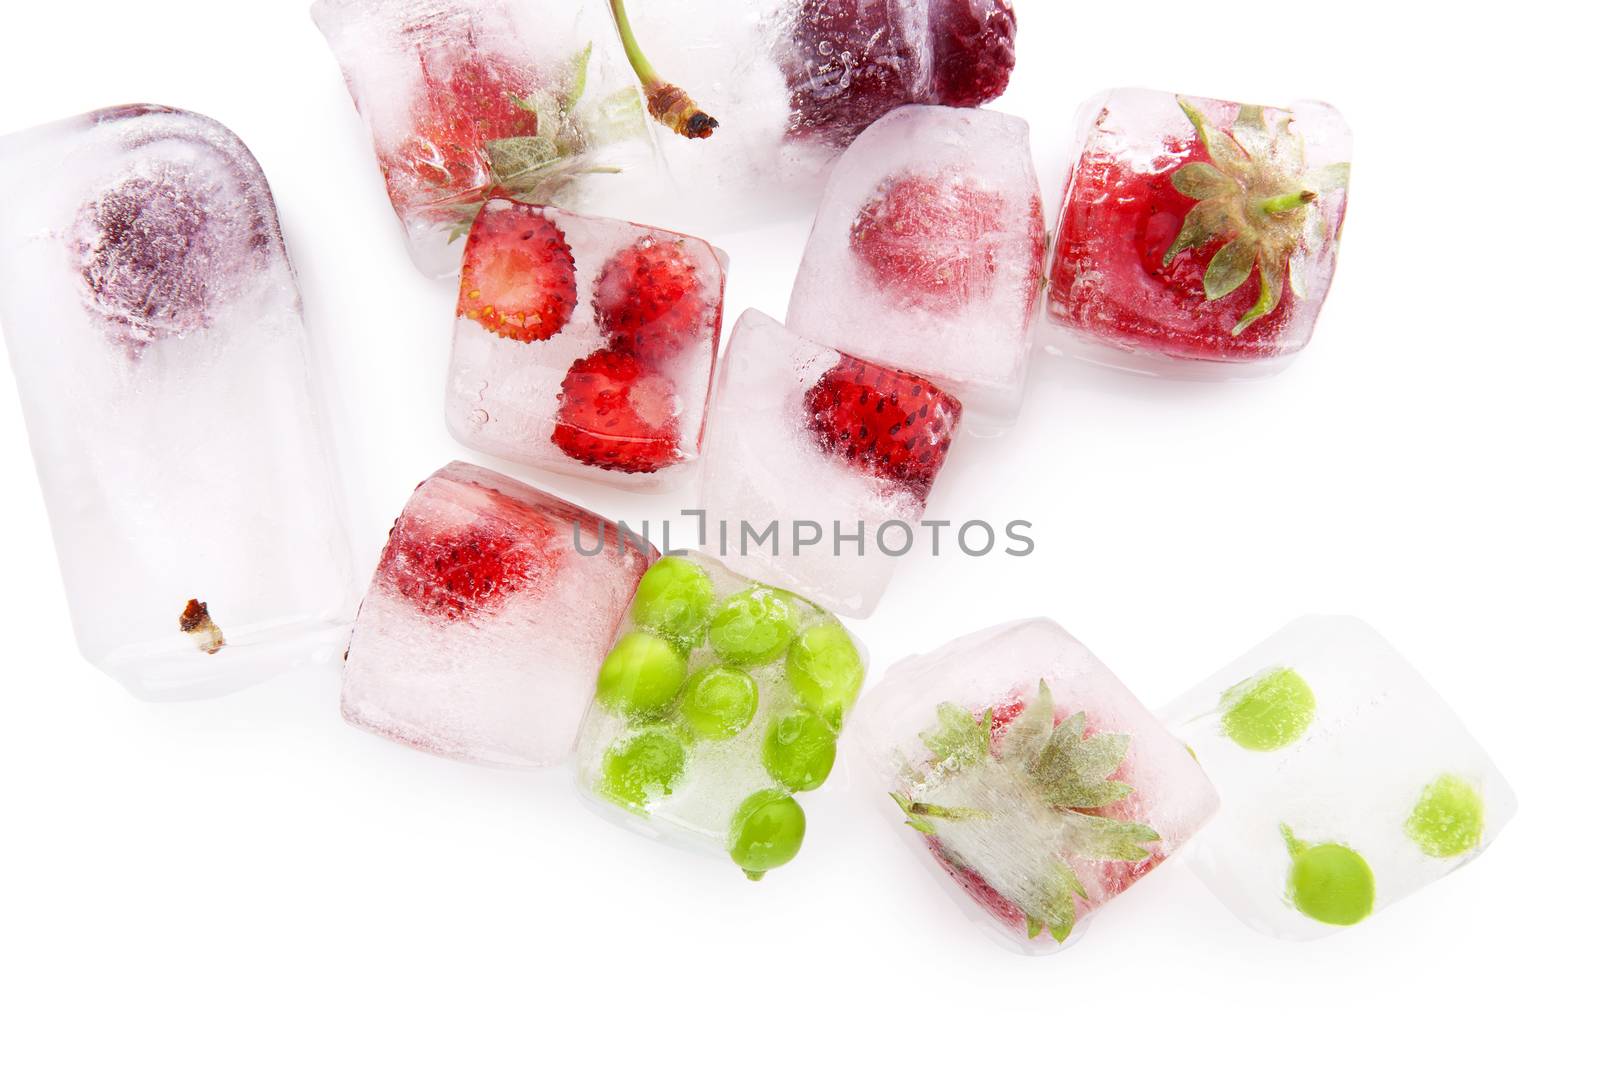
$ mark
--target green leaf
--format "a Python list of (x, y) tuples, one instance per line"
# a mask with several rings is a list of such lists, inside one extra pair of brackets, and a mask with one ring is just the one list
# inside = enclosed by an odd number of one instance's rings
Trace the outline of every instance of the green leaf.
[(1031, 916), (1026, 916), (1027, 939), (1031, 940), (1039, 935), (1044, 930), (1044, 924), (1039, 920)]
[(913, 802), (908, 798), (898, 793), (891, 792), (890, 796), (907, 816), (906, 824), (921, 833), (928, 835), (936, 834), (936, 828), (924, 819), (912, 813)]
[(543, 169), (557, 160), (560, 154), (553, 138), (542, 135), (513, 137), (488, 141), (484, 146), (491, 168), (498, 183), (513, 191), (519, 191), (529, 188), (534, 176)]
[(1002, 761), (1023, 766), (1030, 765), (1042, 749), (1054, 723), (1054, 701), (1048, 688), (1041, 679), (1038, 695), (1008, 724), (1000, 742)]
[(1064, 848), (1069, 854), (1087, 859), (1139, 862), (1149, 858), (1149, 852), (1142, 845), (1160, 840), (1160, 835), (1152, 828), (1143, 824), (1111, 818), (1070, 811), (1062, 813), (1064, 820)]
[(1127, 783), (1107, 779), (1121, 766), (1131, 738), (1123, 734), (1102, 733), (1085, 738), (1086, 717), (1078, 712), (1056, 727), (1030, 772), (1044, 802), (1058, 809), (1075, 808), (1098, 808), (1114, 803), (1133, 791)]
[(1215, 300), (1226, 296), (1241, 286), (1248, 278), (1255, 263), (1257, 251), (1255, 241), (1250, 237), (1242, 235), (1235, 238), (1218, 251), (1208, 266), (1203, 280), (1207, 300)]
[(1040, 905), (1038, 918), (1030, 917), (1030, 927), (1034, 920), (1040, 923), (1041, 928), (1048, 928), (1058, 944), (1069, 936), (1076, 920), (1076, 899), (1088, 900), (1087, 892), (1070, 864), (1052, 859), (1044, 873), (1044, 879), (1039, 887)]
[(1234, 227), (1229, 204), (1220, 198), (1201, 201), (1193, 206), (1188, 213), (1177, 237), (1163, 257), (1163, 265), (1170, 265), (1177, 255), (1188, 249), (1199, 248), (1232, 231)]
[(1235, 338), (1257, 320), (1271, 314), (1279, 304), (1283, 289), (1284, 259), (1278, 256), (1262, 255), (1257, 260), (1260, 289), (1257, 301), (1241, 318), (1231, 331)]
[(1232, 136), (1250, 156), (1253, 161), (1262, 161), (1270, 155), (1272, 143), (1272, 135), (1267, 125), (1264, 107), (1258, 105), (1245, 104), (1240, 106), (1239, 111), (1232, 128)]
[(1196, 130), (1213, 163), (1222, 170), (1237, 177), (1247, 176), (1249, 172), (1249, 160), (1243, 149), (1227, 134), (1215, 128), (1197, 106), (1179, 96), (1178, 103)]
[(981, 720), (977, 719), (966, 709), (957, 704), (946, 703), (938, 706), (939, 728), (922, 734), (921, 739), (930, 752), (951, 770), (957, 770), (975, 765), (988, 757), (992, 712), (986, 712)]
[(1179, 193), (1192, 199), (1204, 201), (1237, 190), (1237, 183), (1212, 165), (1205, 163), (1190, 163), (1179, 168), (1173, 173), (1172, 183)]
[(582, 96), (586, 87), (587, 77), (593, 46), (591, 40), (573, 57), (569, 65), (573, 73), (571, 89), (566, 98), (564, 110), (571, 111)]

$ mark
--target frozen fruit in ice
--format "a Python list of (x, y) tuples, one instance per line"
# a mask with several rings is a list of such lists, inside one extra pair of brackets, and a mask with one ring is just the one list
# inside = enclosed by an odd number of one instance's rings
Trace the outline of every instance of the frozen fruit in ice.
[(997, 273), (995, 250), (982, 239), (1003, 229), (1005, 201), (999, 193), (972, 184), (954, 170), (931, 175), (909, 174), (886, 179), (858, 212), (850, 228), (850, 248), (880, 287), (909, 299), (926, 310), (945, 311), (988, 297)]
[(464, 252), (457, 315), (477, 322), (493, 334), (528, 343), (549, 339), (570, 321), (577, 302), (576, 275), (572, 251), (559, 227), (536, 208), (511, 201), (500, 201), (495, 210), (482, 212), (473, 226)]
[(702, 668), (688, 679), (678, 713), (698, 735), (711, 739), (726, 739), (736, 735), (750, 724), (756, 713), (759, 697), (757, 683), (749, 674), (736, 668), (718, 665)]
[(795, 792), (815, 789), (825, 781), (831, 772), (836, 756), (836, 729), (818, 715), (804, 710), (786, 715), (772, 722), (763, 741), (762, 754), (763, 765), (778, 783)]
[(628, 349), (649, 360), (672, 356), (703, 331), (707, 310), (694, 258), (687, 253), (682, 242), (647, 235), (613, 255), (602, 268), (595, 286), (594, 306), (597, 321), (616, 347)]
[(1436, 858), (1446, 858), (1460, 855), (1476, 847), (1482, 839), (1484, 826), (1484, 804), (1481, 792), (1470, 782), (1454, 774), (1442, 774), (1426, 786), (1405, 824), (1407, 834), (1423, 853)]
[(673, 786), (683, 774), (687, 755), (682, 743), (668, 734), (657, 731), (648, 731), (618, 743), (607, 751), (602, 761), (602, 787), (609, 797), (629, 807), (641, 808), (653, 801), (671, 793)]
[(1241, 747), (1255, 751), (1271, 751), (1293, 743), (1303, 736), (1313, 720), (1316, 706), (1315, 695), (1302, 676), (1290, 668), (1277, 668), (1248, 679), (1231, 688), (1222, 695), (1221, 727), (1224, 733)]
[(534, 90), (532, 73), (526, 68), (490, 53), (465, 54), (449, 64), (441, 61), (423, 68), (422, 86), (411, 109), (413, 131), (383, 163), (391, 191), (408, 178), (445, 191), (464, 191), (482, 182), (487, 143), (500, 139), (538, 135), (538, 114), (523, 103)]
[(1295, 113), (1256, 106), (1164, 97), (1188, 130), (1138, 148), (1115, 142), (1109, 107), (1136, 109), (1163, 95), (1130, 92), (1101, 111), (1082, 157), (1075, 165), (1061, 217), (1050, 275), (1051, 317), (1123, 347), (1146, 348), (1182, 358), (1224, 360), (1270, 357), (1305, 345), (1327, 278), (1331, 273), (1349, 170), (1348, 162), (1311, 167)]
[(708, 627), (715, 595), (711, 578), (704, 568), (684, 558), (669, 556), (661, 559), (646, 572), (638, 587), (631, 609), (632, 620), (638, 625), (687, 646), (698, 644)]
[(1372, 870), (1360, 853), (1342, 844), (1332, 843), (1309, 844), (1297, 839), (1287, 825), (1279, 827), (1291, 857), (1291, 865), (1288, 881), (1288, 897), (1291, 904), (1308, 917), (1332, 925), (1354, 925), (1371, 914), (1375, 899), (1375, 881)]
[(556, 553), (540, 554), (533, 546), (555, 531), (544, 517), (495, 493), (496, 503), (517, 513), (515, 527), (496, 521), (478, 521), (441, 532), (430, 529), (409, 513), (403, 513), (391, 533), (377, 570), (401, 596), (425, 612), (451, 621), (493, 611), (510, 594), (535, 581), (544, 580), (557, 564)]
[[(1082, 711), (1058, 720), (1049, 688), (1041, 681), (1037, 694), (995, 740), (992, 709), (977, 714), (953, 702), (936, 708), (938, 726), (920, 735), (932, 762), (904, 791), (892, 794), (912, 828), (938, 840), (936, 855), (948, 868), (972, 870), (983, 883), (984, 867), (994, 835), (1012, 834), (1026, 854), (1007, 857), (1007, 863), (1027, 866), (1007, 873), (1016, 889), (1011, 904), (1024, 915), (1028, 939), (1046, 930), (1059, 943), (1069, 936), (1077, 920), (1080, 900), (1087, 907), (1091, 898), (1073, 862), (1149, 862), (1161, 836), (1148, 825), (1107, 812), (1134, 793), (1134, 786), (1116, 777), (1128, 754), (1130, 735), (1090, 731)], [(993, 901), (974, 893), (980, 904), (994, 913)], [(971, 879), (959, 879), (971, 894)]]
[(930, 42), (933, 52), (933, 101), (950, 106), (967, 107), (976, 106), (997, 98), (1006, 90), (1015, 61), (1016, 17), (1008, 0), (934, 0), (929, 4)]
[(789, 862), (799, 851), (805, 834), (805, 815), (797, 801), (780, 790), (770, 789), (751, 794), (737, 809), (730, 823), (728, 850), (733, 861), (742, 868), (751, 880), (759, 880), (766, 872)]
[(604, 348), (575, 362), (564, 377), (552, 441), (568, 456), (598, 468), (643, 474), (661, 469), (683, 458), (678, 445), (678, 414), (680, 402), (671, 379), (648, 368), (636, 354), (615, 348)]
[(864, 667), (859, 653), (848, 632), (839, 623), (830, 621), (815, 624), (802, 631), (789, 648), (786, 663), (786, 675), (802, 706), (818, 714), (836, 732), (842, 729), (844, 710), (854, 705), (864, 677)]
[(739, 665), (758, 665), (772, 662), (784, 654), (794, 637), (796, 610), (785, 593), (763, 586), (754, 586), (727, 598), (717, 608), (710, 625), (709, 637), (712, 648), (724, 661)]
[(923, 502), (945, 459), (960, 418), (961, 402), (918, 375), (882, 367), (845, 354), (804, 394), (811, 437), (823, 451), (838, 456), (856, 468), (891, 481)]
[(692, 140), (710, 137), (718, 125), (717, 120), (698, 106), (685, 90), (664, 80), (651, 64), (632, 29), (623, 0), (610, 0), (610, 7), (628, 60), (640, 82), (645, 95), (647, 109), (651, 117), (675, 133)]
[(960, 888), (983, 909), (1007, 927), (1023, 930), (1026, 926), (1027, 920), (1021, 909), (996, 889), (975, 870), (963, 866), (944, 851), (936, 837), (925, 836), (924, 840), (936, 862), (952, 877)]
[(687, 671), (685, 659), (675, 646), (664, 639), (642, 631), (635, 631), (620, 639), (602, 663), (596, 685), (596, 698), (602, 705), (631, 719), (649, 719), (670, 706), (683, 685)]

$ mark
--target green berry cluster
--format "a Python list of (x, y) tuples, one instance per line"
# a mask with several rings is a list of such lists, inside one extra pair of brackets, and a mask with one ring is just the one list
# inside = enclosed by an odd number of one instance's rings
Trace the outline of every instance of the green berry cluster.
[(595, 691), (598, 706), (625, 721), (627, 732), (601, 755), (596, 789), (609, 800), (643, 814), (681, 785), (695, 745), (733, 741), (753, 729), (760, 730), (759, 759), (773, 786), (750, 793), (733, 813), (725, 830), (729, 856), (754, 880), (794, 858), (805, 834), (805, 814), (792, 794), (817, 788), (826, 780), (834, 764), (838, 734), (864, 680), (865, 667), (850, 634), (830, 615), (785, 591), (751, 583), (721, 597), (708, 567), (684, 557), (665, 557), (652, 566), (642, 578), (631, 607), (633, 628), (619, 638), (601, 666)]

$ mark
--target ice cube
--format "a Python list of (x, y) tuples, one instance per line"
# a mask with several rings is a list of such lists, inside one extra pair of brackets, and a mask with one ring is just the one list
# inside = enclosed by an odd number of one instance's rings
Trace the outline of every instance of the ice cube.
[(927, 496), (959, 426), (962, 404), (922, 377), (867, 362), (795, 336), (765, 314), (752, 310), (740, 317), (730, 338), (709, 419), (701, 495), (709, 544), (741, 573), (796, 591), (828, 609), (855, 616), (869, 615), (889, 581), (895, 561), (915, 540)]
[(1364, 623), (1349, 617), (1311, 616), (1292, 623), (1162, 710), (1163, 717), (1188, 743), (1223, 795), (1221, 813), (1189, 850), (1188, 861), (1217, 896), (1244, 922), (1262, 932), (1294, 939), (1316, 938), (1356, 922), (1464, 864), (1484, 850), (1516, 810), (1511, 788), (1444, 702), (1386, 641)]
[(234, 690), (295, 664), (333, 655), (349, 622), (354, 582), (329, 448), (311, 381), (299, 297), (267, 182), (247, 148), (227, 128), (197, 114), (138, 104), (101, 111), (7, 137), (0, 149), (0, 311), (81, 650), (89, 660), (145, 699), (190, 699)]
[(1049, 619), (1033, 619), (996, 626), (893, 665), (858, 707), (852, 742), (889, 796), (884, 809), (909, 827), (903, 834), (932, 865), (943, 869), (969, 913), (1014, 946), (1033, 953), (1054, 949), (1075, 933), (1090, 914), (1150, 872), (1194, 834), (1217, 809), (1217, 794), (1191, 755), (1087, 649)]
[(622, 59), (605, 2), (557, 3), (542, 0), (317, 0), (311, 12), (343, 69), (353, 100), (367, 122), (392, 203), (405, 228), (412, 258), (423, 272), (439, 277), (453, 273), (459, 263), (460, 237), (491, 189), (565, 207), (611, 214), (660, 177), (637, 83)]
[(1020, 405), (1032, 327), (1038, 301), (1045, 241), (1040, 194), (1032, 164), (1026, 122), (993, 111), (927, 106), (901, 107), (873, 124), (848, 148), (831, 173), (788, 307), (787, 324), (795, 332), (831, 347), (926, 376), (962, 399), (978, 429), (996, 429), (1011, 421)]
[(561, 761), (569, 752), (597, 671), (639, 578), (657, 554), (624, 536), (591, 512), (498, 474), (464, 463), (452, 463), (420, 484), (394, 526), (358, 615), (347, 658), (342, 707), (347, 722), (428, 752), (483, 763), (538, 767)]
[(708, 556), (691, 554), (663, 557), (643, 576), (616, 644), (599, 670), (594, 700), (583, 722), (578, 741), (578, 781), (602, 812), (652, 836), (727, 855), (754, 879), (792, 859), (804, 836), (805, 816), (794, 794), (820, 787), (832, 769), (837, 737), (851, 711), (865, 673), (865, 653), (836, 618), (796, 595), (740, 578)]
[(1098, 362), (1151, 373), (1193, 376), (1241, 376), (1281, 370), (1284, 357), (1306, 346), (1332, 279), (1346, 202), (1352, 136), (1340, 115), (1325, 103), (1301, 102), (1286, 108), (1252, 106), (1140, 89), (1118, 89), (1089, 102), (1080, 114), (1078, 145), (1066, 183), (1049, 274), (1046, 346)]
[(663, 487), (697, 456), (720, 331), (726, 257), (702, 240), (667, 231), (495, 199), (480, 214), (467, 241), (446, 402), (447, 426), (462, 444), (503, 458), (559, 472), (612, 481), (632, 488)]
[(1005, 89), (1014, 61), (1015, 18), (1006, 0), (752, 0), (716, 4), (654, 1), (629, 5), (628, 12), (639, 46), (665, 79), (674, 81), (720, 123), (709, 138), (692, 141), (658, 133), (657, 140), (678, 188), (678, 207), (692, 212), (688, 218), (750, 219), (813, 203), (827, 165), (866, 127), (889, 110), (906, 103), (938, 103), (969, 107), (991, 100)]

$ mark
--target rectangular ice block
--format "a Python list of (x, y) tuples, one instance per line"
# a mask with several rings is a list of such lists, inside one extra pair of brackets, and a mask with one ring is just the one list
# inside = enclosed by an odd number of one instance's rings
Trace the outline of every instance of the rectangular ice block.
[(1046, 345), (1094, 361), (1149, 373), (1191, 376), (1242, 376), (1280, 370), (1284, 357), (1305, 347), (1332, 280), (1345, 208), (1351, 146), (1350, 130), (1332, 106), (1307, 100), (1288, 108), (1262, 107), (1140, 89), (1118, 89), (1088, 102), (1082, 112), (1049, 269)]
[(867, 362), (800, 338), (760, 312), (750, 310), (734, 325), (712, 407), (702, 478), (701, 504), (706, 513), (708, 541), (735, 570), (793, 590), (830, 609), (856, 617), (869, 614), (886, 588), (895, 562), (915, 540), (925, 501), (959, 427), (963, 404), (923, 377)]
[(786, 324), (798, 334), (833, 348), (930, 378), (965, 402), (977, 429), (997, 429), (1012, 421), (1021, 402), (1032, 328), (1040, 292), (1045, 236), (1039, 187), (1033, 168), (1026, 122), (993, 111), (913, 105), (895, 110), (868, 127), (832, 169), (789, 303)]
[(1145, 876), (1191, 837), (1217, 809), (1218, 796), (1192, 756), (1087, 649), (1049, 619), (1032, 619), (992, 627), (894, 665), (860, 704), (852, 742), (888, 796), (883, 802), (930, 865), (943, 870), (969, 914), (1025, 952), (1044, 952), (1060, 946), (1090, 914)]
[(577, 777), (586, 794), (631, 828), (667, 840), (728, 855), (753, 880), (794, 858), (804, 836), (805, 816), (795, 795), (820, 787), (832, 771), (838, 735), (852, 709), (865, 673), (865, 653), (835, 617), (792, 593), (742, 579), (709, 557), (692, 554), (660, 558), (641, 580), (621, 632), (599, 670), (592, 704), (580, 728)]
[(145, 699), (199, 698), (237, 689), (293, 665), (334, 654), (349, 620), (354, 583), (333, 467), (310, 372), (297, 283), (287, 257), (271, 193), (256, 160), (234, 134), (209, 118), (146, 104), (103, 110), (0, 140), (0, 311), (80, 647), (89, 660)]
[(311, 11), (341, 67), (351, 94), (369, 129), (392, 204), (405, 229), (412, 258), (423, 272), (438, 277), (453, 273), (459, 261), (460, 235), (490, 191), (610, 215), (661, 179), (639, 89), (618, 48), (606, 2), (555, 3), (550, 0), (317, 0)]
[(1367, 625), (1349, 617), (1310, 616), (1291, 624), (1165, 708), (1162, 716), (1185, 739), (1222, 792), (1221, 814), (1187, 853), (1189, 862), (1211, 889), (1241, 920), (1259, 931), (1286, 938), (1310, 939), (1349, 926), (1466, 863), (1485, 849), (1516, 810), (1509, 785), (1445, 703), (1387, 642)]
[(504, 459), (635, 488), (659, 488), (671, 483), (697, 457), (720, 333), (726, 256), (702, 240), (672, 232), (499, 199), (486, 204), (467, 237), (446, 399), (447, 425), (460, 443)]
[(640, 578), (655, 557), (655, 550), (619, 536), (614, 526), (591, 512), (498, 474), (464, 463), (451, 463), (418, 486), (392, 529), (355, 625), (347, 657), (342, 703), (345, 720), (386, 737), (440, 755), (491, 764), (539, 766), (560, 762), (569, 752), (599, 665)]

